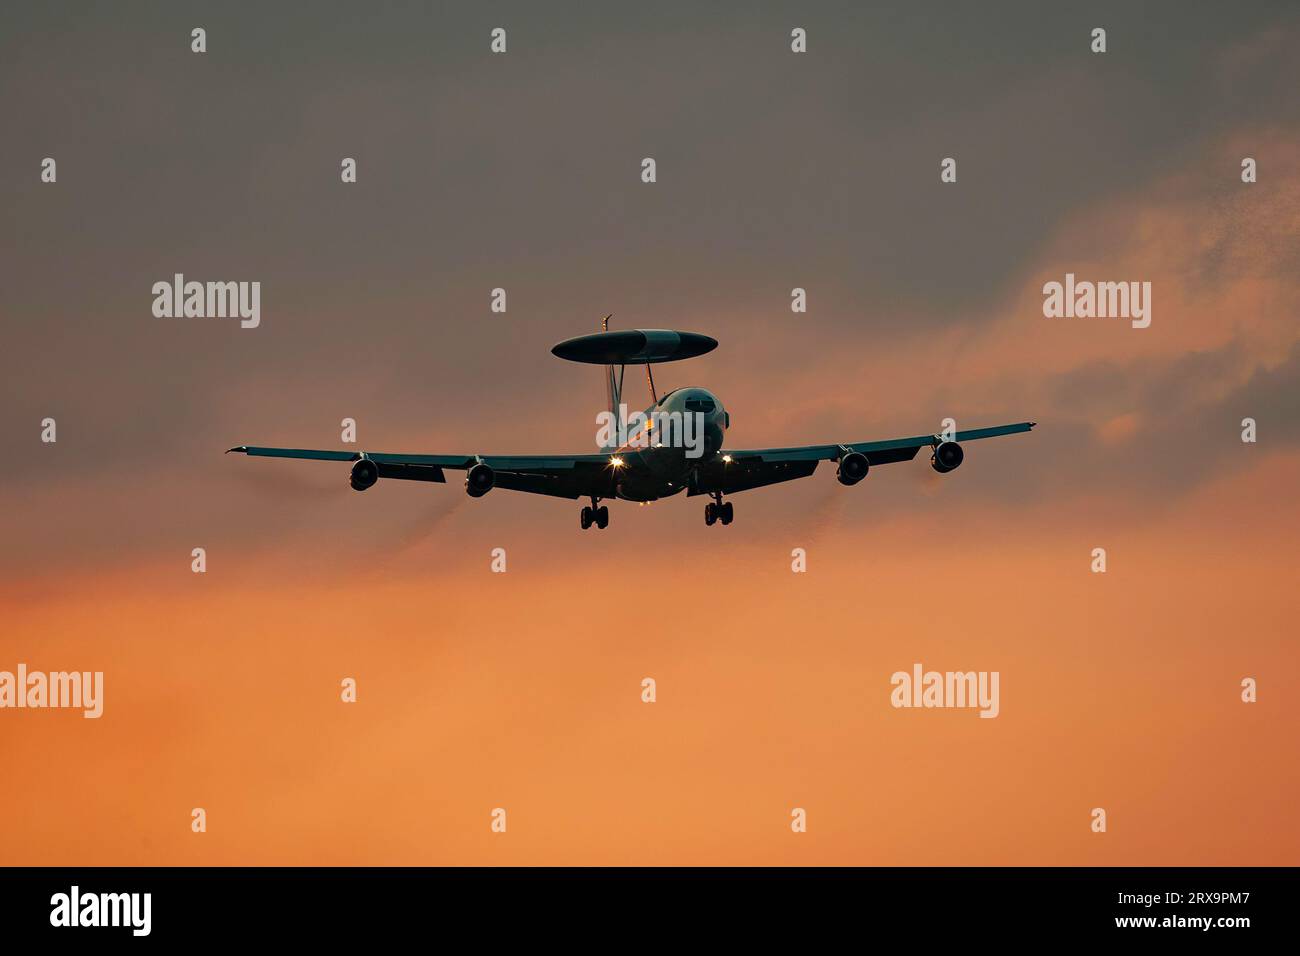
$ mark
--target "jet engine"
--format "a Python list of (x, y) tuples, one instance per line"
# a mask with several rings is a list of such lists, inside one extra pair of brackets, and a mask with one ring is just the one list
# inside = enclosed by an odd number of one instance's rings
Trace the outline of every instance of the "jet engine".
[(953, 471), (960, 466), (964, 458), (964, 453), (960, 445), (953, 441), (943, 441), (936, 446), (931, 461), (931, 465), (936, 472), (943, 474)]
[(868, 474), (869, 462), (864, 454), (857, 452), (851, 452), (841, 456), (838, 463), (837, 478), (840, 483), (847, 486), (855, 485)]
[(465, 481), (467, 494), (475, 498), (483, 496), (494, 487), (495, 479), (495, 474), (492, 468), (485, 463), (479, 462), (468, 470)]
[(354, 465), (351, 471), (351, 487), (357, 491), (363, 491), (368, 489), (376, 483), (379, 477), (378, 465), (369, 459), (360, 459)]

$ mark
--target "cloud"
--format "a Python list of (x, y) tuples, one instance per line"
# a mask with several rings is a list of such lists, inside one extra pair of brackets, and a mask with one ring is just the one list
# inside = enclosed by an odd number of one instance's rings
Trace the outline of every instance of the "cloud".
[[(16, 520), (34, 555), (61, 553), (52, 527), (83, 542), (82, 553), (137, 559), (197, 536), (274, 549), (324, 536), (315, 514), (355, 534), (376, 520), (400, 528), (421, 496), (387, 486), (360, 500), (328, 464), (222, 460), (220, 450), (240, 442), (335, 447), (342, 416), (361, 422), (361, 448), (398, 451), (586, 452), (601, 392), (595, 376), (550, 358), (548, 346), (614, 310), (617, 325), (698, 327), (724, 343), (701, 361), (663, 369), (660, 385), (696, 383), (715, 389), (733, 414), (732, 444), (745, 447), (912, 435), (954, 416), (962, 427), (1035, 418), (1037, 433), (976, 449), (959, 482), (934, 483), (922, 458), (906, 467), (947, 503), (1088, 494), (1099, 480), (1131, 489), (1133, 509), (1250, 462), (1234, 441), (1243, 406), (1273, 422), (1294, 376), (1300, 188), (1284, 171), (1300, 166), (1300, 133), (1278, 84), (1297, 69), (1272, 37), (1297, 32), (1268, 9), (1225, 19), (1206, 40), (1213, 9), (1192, 8), (1172, 19), (1162, 43), (1137, 32), (1145, 58), (1096, 59), (1071, 47), (1061, 15), (1037, 12), (1012, 24), (972, 16), (965, 34), (1028, 51), (1013, 73), (957, 56), (938, 74), (868, 30), (880, 57), (838, 57), (820, 66), (765, 54), (767, 21), (720, 41), (706, 18), (689, 38), (668, 27), (647, 34), (642, 58), (603, 48), (595, 60), (554, 60), (528, 34), (546, 27), (533, 16), (506, 68), (458, 52), (445, 68), (475, 86), (415, 83), (422, 43), (405, 41), (360, 73), (366, 45), (327, 30), (322, 55), (296, 72), (258, 73), (257, 53), (291, 26), (274, 17), (230, 53), (254, 69), (247, 77), (195, 75), (187, 53), (119, 77), (128, 130), (160, 115), (183, 123), (176, 95), (211, 98), (207, 123), (252, 137), (260, 161), (249, 168), (181, 130), (168, 152), (112, 142), (106, 116), (91, 115), (57, 192), (33, 182), (17, 191), (15, 209), (32, 236), (6, 238), (17, 278), (8, 292), (15, 355), (0, 440), (13, 452), (0, 484), (37, 506)], [(264, 281), (266, 321), (255, 332), (148, 315), (148, 283), (172, 272), (236, 279), (255, 267)], [(1070, 270), (1083, 277), (1153, 281), (1153, 328), (1042, 318), (1041, 284)], [(82, 86), (42, 85), (50, 71), (120, 53), (91, 30), (2, 69), (35, 78), (35, 100), (16, 105), (16, 131), (64, 128)], [(356, 150), (338, 137), (340, 109), (368, 146), (356, 192), (336, 184), (335, 159), (307, 175), (303, 159)], [(818, 493), (796, 486), (747, 498), (797, 524)], [(653, 147), (669, 173), (651, 192), (617, 170)], [(962, 155), (958, 188), (945, 192), (920, 157), (955, 149)], [(189, 196), (173, 229), (133, 216), (176, 190)], [(899, 34), (936, 52), (956, 41), (906, 17)], [(558, 509), (556, 502), (499, 503), (487, 525)], [(313, 82), (339, 56), (352, 65), (343, 87)], [(834, 17), (810, 35), (835, 49), (865, 41), (833, 32)], [(1290, 448), (1291, 430), (1262, 426), (1260, 450)], [(873, 91), (885, 65), (921, 83), (896, 82), (887, 98)], [(40, 446), (38, 424), (48, 414), (59, 419), (59, 445)], [(811, 312), (789, 314), (789, 288), (808, 287)], [(488, 314), (488, 290), (507, 286), (511, 311)], [(1260, 183), (1239, 183), (1240, 156), (1259, 159)], [(1199, 420), (1212, 447), (1183, 465)], [(632, 63), (629, 74), (590, 76), (606, 59)], [(160, 88), (148, 71), (183, 72), (183, 86)], [(654, 66), (674, 51), (703, 73)], [(1244, 82), (1260, 113), (1236, 110)], [(899, 493), (883, 468), (872, 494)], [(454, 538), (465, 530), (434, 515), (431, 524)], [(267, 88), (250, 100), (239, 84), (254, 80)], [(455, 484), (419, 491), (453, 500)], [(1134, 31), (1119, 10), (1115, 39)], [(618, 35), (618, 18), (589, 27)], [(396, 122), (425, 110), (429, 125)]]

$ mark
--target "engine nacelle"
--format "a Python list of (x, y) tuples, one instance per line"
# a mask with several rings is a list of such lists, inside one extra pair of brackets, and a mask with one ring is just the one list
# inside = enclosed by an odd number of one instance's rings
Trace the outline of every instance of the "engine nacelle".
[(931, 465), (936, 472), (943, 474), (953, 471), (960, 466), (964, 458), (964, 453), (960, 445), (953, 441), (943, 441), (936, 446), (931, 461)]
[(860, 482), (869, 472), (869, 461), (864, 454), (857, 452), (851, 452), (841, 456), (838, 463), (837, 476), (838, 481), (843, 485), (850, 486)]
[(357, 491), (363, 491), (368, 489), (376, 483), (379, 477), (378, 465), (369, 459), (360, 459), (354, 465), (351, 471), (351, 487)]
[(492, 468), (485, 463), (479, 462), (468, 470), (465, 481), (467, 494), (475, 498), (483, 496), (493, 488), (495, 483), (495, 474)]

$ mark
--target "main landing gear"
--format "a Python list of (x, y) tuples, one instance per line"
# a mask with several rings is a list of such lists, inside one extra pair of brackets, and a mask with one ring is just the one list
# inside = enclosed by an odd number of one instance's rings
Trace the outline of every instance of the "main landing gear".
[(729, 502), (723, 503), (721, 493), (716, 493), (714, 503), (706, 504), (705, 515), (705, 524), (711, 526), (720, 520), (723, 525), (731, 525), (734, 515), (733, 504)]
[(607, 506), (597, 506), (598, 499), (593, 497), (591, 506), (584, 506), (580, 513), (580, 523), (583, 530), (590, 528), (593, 523), (600, 529), (607, 528), (609, 521), (609, 514)]

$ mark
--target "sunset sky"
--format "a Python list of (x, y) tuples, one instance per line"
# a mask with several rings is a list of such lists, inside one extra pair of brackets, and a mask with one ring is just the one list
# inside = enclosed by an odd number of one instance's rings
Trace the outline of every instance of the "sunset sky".
[[(1297, 548), (1300, 521), (1300, 17), (1293, 4), (910, 4), (452, 4), (162, 4), (29, 6), (0, 12), (0, 230), (4, 472), (0, 669), (104, 671), (104, 713), (0, 709), (0, 864), (1086, 864), (1300, 865)], [(732, 448), (863, 441), (1032, 419), (1033, 433), (968, 444), (962, 469), (938, 477), (924, 454), (843, 488), (826, 463), (810, 479), (736, 495), (733, 526), (705, 528), (702, 498), (611, 504), (609, 530), (580, 532), (577, 503), (498, 490), (471, 500), (453, 471), (446, 485), (389, 481), (355, 494), (345, 464), (223, 456), (239, 443), (340, 449), (340, 420), (356, 419), (360, 450), (452, 454), (590, 453), (603, 394), (599, 370), (554, 359), (552, 344), (594, 330), (607, 312), (615, 328), (680, 328), (716, 337), (716, 352), (656, 371), (658, 386), (704, 385), (730, 410)], [(1000, 671), (1001, 714), (890, 707), (891, 673), (926, 669)], [(262, 282), (261, 323), (153, 317), (153, 282), (186, 278)], [(1065, 278), (1152, 283), (1152, 321), (1044, 318), (1042, 286)], [(340, 183), (341, 158), (357, 158), (358, 182)], [(790, 312), (791, 288), (807, 289), (808, 313)], [(508, 53), (488, 52), (496, 26), (508, 30)], [(492, 288), (507, 289), (508, 312), (489, 312)], [(490, 572), (491, 549), (507, 549), (508, 573)], [(789, 51), (793, 27), (807, 29), (808, 53)], [(807, 809), (808, 833), (791, 832), (791, 808)], [(641, 183), (641, 158), (656, 158), (658, 182)], [(193, 27), (207, 29), (207, 53), (189, 51)], [(57, 159), (57, 183), (40, 182), (42, 158)], [(342, 678), (357, 680), (357, 703), (340, 702)], [(958, 182), (940, 183), (940, 160), (952, 156)], [(194, 547), (207, 549), (207, 573), (190, 572)], [(1258, 182), (1241, 182), (1242, 158), (1257, 160)], [(508, 832), (490, 832), (495, 807), (508, 810)], [(1107, 833), (1089, 829), (1094, 807), (1107, 809)], [(806, 549), (808, 572), (791, 573), (793, 548)], [(192, 808), (206, 809), (207, 833), (191, 832)], [(1258, 442), (1241, 442), (1244, 417), (1258, 421)], [(1258, 702), (1241, 702), (1244, 677), (1258, 681)]]

